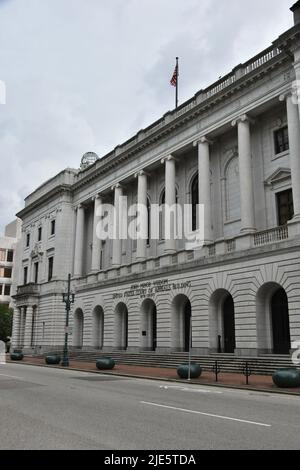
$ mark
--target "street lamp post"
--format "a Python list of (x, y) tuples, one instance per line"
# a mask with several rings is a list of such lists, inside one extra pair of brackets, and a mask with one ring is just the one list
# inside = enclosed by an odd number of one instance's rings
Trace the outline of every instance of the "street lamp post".
[(75, 294), (71, 293), (71, 274), (69, 274), (68, 277), (68, 284), (67, 293), (63, 293), (63, 301), (66, 305), (66, 313), (65, 334), (65, 338), (63, 354), (63, 359), (61, 363), (62, 367), (69, 367), (68, 346), (69, 324), (69, 315), (71, 307), (71, 304), (73, 304), (75, 300)]

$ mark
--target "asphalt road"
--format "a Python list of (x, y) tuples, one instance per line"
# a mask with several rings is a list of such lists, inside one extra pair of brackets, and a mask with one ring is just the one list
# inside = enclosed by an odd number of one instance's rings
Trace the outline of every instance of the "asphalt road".
[(225, 389), (204, 386), (185, 385), (140, 379), (132, 379), (15, 364), (0, 365), (0, 449), (103, 449), (107, 450), (172, 449), (182, 450), (223, 449), (300, 449), (300, 397)]

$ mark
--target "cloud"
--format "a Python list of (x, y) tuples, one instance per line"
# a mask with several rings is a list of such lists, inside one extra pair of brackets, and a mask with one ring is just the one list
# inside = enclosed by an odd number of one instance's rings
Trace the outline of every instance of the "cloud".
[(23, 206), (24, 197), (47, 179), (65, 167), (78, 167), (82, 155), (87, 151), (95, 151), (100, 157), (174, 107), (174, 89), (168, 84), (174, 69), (176, 55), (180, 56), (180, 98), (181, 102), (229, 71), (237, 64), (248, 59), (267, 46), (282, 32), (292, 26), (291, 0), (254, 0), (250, 3), (245, 0), (200, 0), (110, 0), (25, 0), (0, 0), (0, 79), (5, 81), (7, 89), (7, 105), (0, 105), (0, 150), (1, 172), (0, 209), (0, 231)]

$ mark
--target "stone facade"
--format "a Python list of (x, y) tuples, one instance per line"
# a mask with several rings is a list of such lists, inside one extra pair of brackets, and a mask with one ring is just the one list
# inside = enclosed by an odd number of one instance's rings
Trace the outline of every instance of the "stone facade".
[[(263, 353), (288, 354), (294, 341), (300, 341), (300, 116), (295, 84), (300, 78), (300, 30), (298, 1), (294, 8), (295, 26), (277, 39), (273, 45), (205, 90), (201, 90), (190, 100), (91, 165), (80, 170), (67, 169), (43, 185), (25, 199), (25, 207), (18, 215), (23, 221), (23, 248), (20, 254), (18, 288), (14, 299), (15, 307), (13, 341), (15, 346), (37, 351), (62, 347), (64, 339), (65, 311), (62, 299), (68, 273), (72, 273), (72, 290), (77, 295), (71, 314), (72, 333), (70, 341), (74, 348), (113, 350), (126, 349), (130, 351), (153, 350), (164, 352), (187, 350), (191, 344), (194, 353), (224, 352), (247, 356)], [(105, 203), (112, 203), (121, 212), (120, 196), (127, 195), (129, 205), (137, 202), (143, 204), (195, 204), (194, 187), (198, 187), (197, 201), (205, 207), (204, 247), (197, 251), (186, 251), (184, 239), (176, 240), (172, 233), (170, 239), (148, 240), (99, 240), (96, 234), (99, 207)], [(162, 225), (161, 215), (156, 219), (151, 215), (143, 219), (144, 225)], [(292, 196), (293, 216), (280, 223), (285, 214)]]

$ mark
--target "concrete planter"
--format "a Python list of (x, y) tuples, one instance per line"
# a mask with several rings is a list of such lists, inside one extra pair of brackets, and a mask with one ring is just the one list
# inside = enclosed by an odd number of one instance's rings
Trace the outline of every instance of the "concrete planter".
[[(200, 365), (196, 363), (191, 363), (190, 372), (190, 378), (192, 379), (196, 379), (200, 377), (202, 373), (202, 370)], [(189, 377), (189, 364), (182, 364), (178, 366), (177, 372), (178, 376), (182, 379), (188, 379)]]
[(110, 370), (114, 369), (115, 365), (115, 361), (111, 358), (107, 358), (102, 358), (97, 360), (96, 362), (96, 366), (98, 370)]
[(276, 371), (273, 375), (273, 381), (276, 386), (280, 388), (295, 388), (300, 387), (300, 370), (295, 368), (291, 368), (289, 369), (280, 369)]
[(56, 365), (60, 364), (61, 360), (61, 357), (58, 355), (50, 355), (45, 357), (45, 361), (47, 365)]
[(10, 354), (10, 359), (13, 361), (19, 361), (23, 360), (24, 356), (22, 352), (14, 352)]

